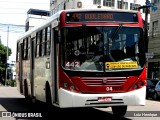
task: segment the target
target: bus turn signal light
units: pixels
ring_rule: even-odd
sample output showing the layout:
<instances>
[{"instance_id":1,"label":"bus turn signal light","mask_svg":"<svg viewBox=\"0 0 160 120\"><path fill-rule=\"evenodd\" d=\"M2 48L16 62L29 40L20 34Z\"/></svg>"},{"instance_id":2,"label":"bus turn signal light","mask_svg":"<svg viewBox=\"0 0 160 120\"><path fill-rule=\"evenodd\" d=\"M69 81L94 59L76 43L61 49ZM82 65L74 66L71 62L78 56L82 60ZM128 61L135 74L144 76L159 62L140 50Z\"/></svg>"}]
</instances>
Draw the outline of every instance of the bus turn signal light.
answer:
<instances>
[{"instance_id":1,"label":"bus turn signal light","mask_svg":"<svg viewBox=\"0 0 160 120\"><path fill-rule=\"evenodd\" d=\"M73 82L69 82L61 80L60 83L60 87L61 87L67 90L75 92L79 92L78 88L76 88L76 86L71 83Z\"/></svg>"}]
</instances>

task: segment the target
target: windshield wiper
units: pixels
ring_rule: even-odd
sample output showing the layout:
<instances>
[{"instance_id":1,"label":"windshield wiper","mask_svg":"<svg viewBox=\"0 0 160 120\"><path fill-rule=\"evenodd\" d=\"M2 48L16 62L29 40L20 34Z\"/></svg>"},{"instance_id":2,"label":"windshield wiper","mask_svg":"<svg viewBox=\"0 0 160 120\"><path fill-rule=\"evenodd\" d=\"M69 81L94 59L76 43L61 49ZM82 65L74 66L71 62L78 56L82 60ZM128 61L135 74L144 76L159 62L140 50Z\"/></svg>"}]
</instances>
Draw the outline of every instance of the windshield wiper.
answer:
<instances>
[{"instance_id":1,"label":"windshield wiper","mask_svg":"<svg viewBox=\"0 0 160 120\"><path fill-rule=\"evenodd\" d=\"M111 37L112 38L109 38L108 42L109 40L107 47L108 45L108 48L107 53L110 59L115 62L115 60L111 54L110 53L110 44L109 46L110 42L112 43L115 39L117 35L122 27L123 24L121 22L118 27Z\"/></svg>"},{"instance_id":2,"label":"windshield wiper","mask_svg":"<svg viewBox=\"0 0 160 120\"><path fill-rule=\"evenodd\" d=\"M114 41L120 29L122 28L123 24L121 23L118 27L114 33L111 38L112 42Z\"/></svg>"}]
</instances>

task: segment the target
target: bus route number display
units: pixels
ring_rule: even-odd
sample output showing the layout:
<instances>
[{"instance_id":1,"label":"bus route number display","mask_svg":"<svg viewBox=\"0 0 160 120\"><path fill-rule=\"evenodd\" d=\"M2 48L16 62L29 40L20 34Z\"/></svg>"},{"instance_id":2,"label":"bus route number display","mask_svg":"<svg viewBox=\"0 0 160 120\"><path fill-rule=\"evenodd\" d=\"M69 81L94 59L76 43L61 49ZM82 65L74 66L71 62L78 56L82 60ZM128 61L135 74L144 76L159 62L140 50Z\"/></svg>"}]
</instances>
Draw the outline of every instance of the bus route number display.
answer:
<instances>
[{"instance_id":1,"label":"bus route number display","mask_svg":"<svg viewBox=\"0 0 160 120\"><path fill-rule=\"evenodd\" d=\"M110 21L114 21L129 22L138 22L138 19L136 14L135 13L131 13L115 12L106 12L102 11L104 12L100 11L102 12L75 12L67 13L66 16L66 21L67 23L72 22L84 22L99 21L104 21L102 22Z\"/></svg>"}]
</instances>

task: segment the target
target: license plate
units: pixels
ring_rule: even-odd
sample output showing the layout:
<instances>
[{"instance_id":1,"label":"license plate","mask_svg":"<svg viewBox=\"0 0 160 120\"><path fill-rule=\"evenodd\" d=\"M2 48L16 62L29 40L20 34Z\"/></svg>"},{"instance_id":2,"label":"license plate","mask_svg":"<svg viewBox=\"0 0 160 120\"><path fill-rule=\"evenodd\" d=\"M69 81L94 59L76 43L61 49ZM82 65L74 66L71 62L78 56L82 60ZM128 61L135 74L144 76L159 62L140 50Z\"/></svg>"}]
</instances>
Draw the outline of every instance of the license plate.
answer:
<instances>
[{"instance_id":1,"label":"license plate","mask_svg":"<svg viewBox=\"0 0 160 120\"><path fill-rule=\"evenodd\" d=\"M111 102L112 101L112 97L98 97L98 101L101 102Z\"/></svg>"}]
</instances>

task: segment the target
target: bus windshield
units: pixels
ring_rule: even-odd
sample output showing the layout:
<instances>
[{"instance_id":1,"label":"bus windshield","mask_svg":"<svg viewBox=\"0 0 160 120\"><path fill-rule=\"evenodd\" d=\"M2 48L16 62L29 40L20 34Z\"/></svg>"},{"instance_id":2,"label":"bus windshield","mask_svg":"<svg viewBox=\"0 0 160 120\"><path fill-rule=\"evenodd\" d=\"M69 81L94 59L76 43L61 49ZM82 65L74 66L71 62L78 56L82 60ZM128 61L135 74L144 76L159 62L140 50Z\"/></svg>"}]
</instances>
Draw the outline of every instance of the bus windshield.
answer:
<instances>
[{"instance_id":1,"label":"bus windshield","mask_svg":"<svg viewBox=\"0 0 160 120\"><path fill-rule=\"evenodd\" d=\"M80 71L112 71L123 70L138 69L143 67L145 62L145 55L144 46L143 35L143 31L141 28L135 27L115 26L93 27L87 26L83 26L81 27L66 27L62 29L61 53L62 57L61 58L61 62L64 69Z\"/></svg>"}]
</instances>

